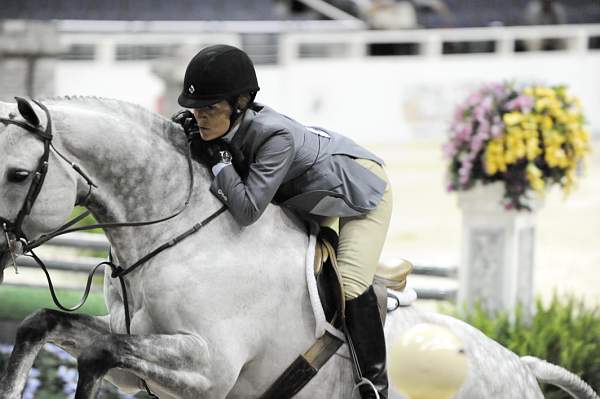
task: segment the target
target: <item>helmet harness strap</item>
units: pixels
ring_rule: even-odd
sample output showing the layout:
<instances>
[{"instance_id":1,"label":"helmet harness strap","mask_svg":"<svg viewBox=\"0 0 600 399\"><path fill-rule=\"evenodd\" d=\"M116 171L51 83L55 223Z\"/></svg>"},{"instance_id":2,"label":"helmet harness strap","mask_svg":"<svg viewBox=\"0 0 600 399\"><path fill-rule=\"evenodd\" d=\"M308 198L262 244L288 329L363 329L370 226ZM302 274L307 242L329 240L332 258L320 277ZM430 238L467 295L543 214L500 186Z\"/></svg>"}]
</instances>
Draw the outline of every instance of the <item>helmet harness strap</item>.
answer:
<instances>
[{"instance_id":1,"label":"helmet harness strap","mask_svg":"<svg viewBox=\"0 0 600 399\"><path fill-rule=\"evenodd\" d=\"M238 103L239 95L226 99L232 110L230 117L230 122L228 130L223 134L225 135L229 133L233 128L235 123L246 111L253 103L257 93L256 91L252 91L248 93L250 98L246 106L239 108Z\"/></svg>"}]
</instances>

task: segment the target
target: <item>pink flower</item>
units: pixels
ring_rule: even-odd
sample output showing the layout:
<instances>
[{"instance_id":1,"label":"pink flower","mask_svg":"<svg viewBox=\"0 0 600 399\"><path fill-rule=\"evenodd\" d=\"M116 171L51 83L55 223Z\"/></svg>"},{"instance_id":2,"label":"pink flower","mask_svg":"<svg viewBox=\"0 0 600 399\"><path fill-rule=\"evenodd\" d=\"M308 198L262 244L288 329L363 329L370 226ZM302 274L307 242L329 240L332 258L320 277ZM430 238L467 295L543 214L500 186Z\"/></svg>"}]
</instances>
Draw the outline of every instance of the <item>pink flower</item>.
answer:
<instances>
[{"instance_id":1,"label":"pink flower","mask_svg":"<svg viewBox=\"0 0 600 399\"><path fill-rule=\"evenodd\" d=\"M517 97L506 104L507 109L511 111L521 111L526 113L530 112L535 102L533 98L526 95L522 94Z\"/></svg>"},{"instance_id":2,"label":"pink flower","mask_svg":"<svg viewBox=\"0 0 600 399\"><path fill-rule=\"evenodd\" d=\"M480 121L485 120L487 111L483 106L476 106L473 113L476 120Z\"/></svg>"},{"instance_id":3,"label":"pink flower","mask_svg":"<svg viewBox=\"0 0 600 399\"><path fill-rule=\"evenodd\" d=\"M460 169L459 170L459 182L463 185L464 185L468 182L470 177L470 173L472 169L472 163L469 159L465 159L462 164Z\"/></svg>"},{"instance_id":4,"label":"pink flower","mask_svg":"<svg viewBox=\"0 0 600 399\"><path fill-rule=\"evenodd\" d=\"M490 133L490 125L489 120L485 119L480 121L477 131L477 135L482 137L480 138L484 140L488 138Z\"/></svg>"},{"instance_id":5,"label":"pink flower","mask_svg":"<svg viewBox=\"0 0 600 399\"><path fill-rule=\"evenodd\" d=\"M472 127L470 123L459 123L455 125L453 129L455 133L455 138L459 143L462 142L468 142L472 132Z\"/></svg>"},{"instance_id":6,"label":"pink flower","mask_svg":"<svg viewBox=\"0 0 600 399\"><path fill-rule=\"evenodd\" d=\"M510 85L503 83L494 83L493 86L492 90L497 100L502 101L504 101L506 97L510 94L511 90L511 89Z\"/></svg>"},{"instance_id":7,"label":"pink flower","mask_svg":"<svg viewBox=\"0 0 600 399\"><path fill-rule=\"evenodd\" d=\"M463 121L464 118L464 114L466 109L466 105L465 104L461 104L457 106L454 111L453 118L454 122L459 122Z\"/></svg>"},{"instance_id":8,"label":"pink flower","mask_svg":"<svg viewBox=\"0 0 600 399\"><path fill-rule=\"evenodd\" d=\"M481 102L482 98L482 94L480 91L476 91L470 95L467 99L467 104L470 106L474 106L478 105Z\"/></svg>"},{"instance_id":9,"label":"pink flower","mask_svg":"<svg viewBox=\"0 0 600 399\"><path fill-rule=\"evenodd\" d=\"M501 135L504 130L504 125L502 124L494 124L491 128L491 133L492 137L497 137Z\"/></svg>"},{"instance_id":10,"label":"pink flower","mask_svg":"<svg viewBox=\"0 0 600 399\"><path fill-rule=\"evenodd\" d=\"M492 137L497 137L503 133L505 126L500 116L499 115L495 115L492 121L492 125L490 131Z\"/></svg>"},{"instance_id":11,"label":"pink flower","mask_svg":"<svg viewBox=\"0 0 600 399\"><path fill-rule=\"evenodd\" d=\"M444 156L446 159L450 159L454 157L456 155L457 149L453 142L451 141L446 143L445 143L442 148Z\"/></svg>"},{"instance_id":12,"label":"pink flower","mask_svg":"<svg viewBox=\"0 0 600 399\"><path fill-rule=\"evenodd\" d=\"M474 159L479 151L483 146L483 144L485 140L485 138L478 134L478 135L474 136L470 144L472 159Z\"/></svg>"}]
</instances>

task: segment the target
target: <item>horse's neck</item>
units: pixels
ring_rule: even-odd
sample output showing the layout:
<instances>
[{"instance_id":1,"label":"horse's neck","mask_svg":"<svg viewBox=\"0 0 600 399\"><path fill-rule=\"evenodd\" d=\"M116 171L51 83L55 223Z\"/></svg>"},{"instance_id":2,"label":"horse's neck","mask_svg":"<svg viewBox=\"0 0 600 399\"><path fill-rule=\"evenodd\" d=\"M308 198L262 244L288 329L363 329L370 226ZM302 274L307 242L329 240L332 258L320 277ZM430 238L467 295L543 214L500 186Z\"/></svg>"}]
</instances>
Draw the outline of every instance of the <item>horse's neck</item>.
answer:
<instances>
[{"instance_id":1,"label":"horse's neck","mask_svg":"<svg viewBox=\"0 0 600 399\"><path fill-rule=\"evenodd\" d=\"M187 197L190 181L190 174L185 155L185 138L169 137L159 129L170 129L173 135L184 135L181 131L157 117L140 109L130 115L122 115L91 107L71 107L65 103L61 107L55 123L60 146L68 153L68 157L80 165L98 186L92 192L87 206L99 223L107 223L154 220L171 214L182 207ZM173 221L154 225L131 228L116 228L106 229L109 239L115 246L118 258L131 261L165 238ZM208 190L198 188L207 186L208 176L206 170L193 163L196 186L193 202L202 204L202 197L208 196ZM78 185L78 199L86 198L89 187L81 178Z\"/></svg>"}]
</instances>

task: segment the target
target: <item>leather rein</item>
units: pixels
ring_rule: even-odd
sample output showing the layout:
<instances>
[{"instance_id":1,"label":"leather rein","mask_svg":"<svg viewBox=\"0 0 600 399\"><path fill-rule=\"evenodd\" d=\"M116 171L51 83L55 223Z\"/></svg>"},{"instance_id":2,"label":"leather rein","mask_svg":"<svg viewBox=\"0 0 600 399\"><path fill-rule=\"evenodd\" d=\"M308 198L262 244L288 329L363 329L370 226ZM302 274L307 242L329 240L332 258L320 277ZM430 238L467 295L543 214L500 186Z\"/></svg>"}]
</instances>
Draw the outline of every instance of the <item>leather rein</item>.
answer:
<instances>
[{"instance_id":1,"label":"leather rein","mask_svg":"<svg viewBox=\"0 0 600 399\"><path fill-rule=\"evenodd\" d=\"M189 170L190 180L187 197L182 207L169 216L149 221L143 221L95 224L89 226L71 227L91 213L86 211L52 232L30 241L22 230L23 221L30 212L42 188L48 169L48 162L51 149L64 160L85 180L89 187L88 192L82 204L86 204L92 194L93 188L98 187L78 165L69 160L52 145L53 136L51 115L47 107L39 101L33 100L45 112L47 121L46 128L26 122L0 117L0 123L17 125L42 140L44 149L23 204L14 222L0 216L0 222L4 230L9 250L13 259L13 264L16 270L15 256L16 244L21 242L24 255L32 257L45 273L54 304L63 311L72 312L82 307L86 301L90 291L93 275L100 266L107 265L112 269L111 277L119 279L122 290L127 333L131 336L130 325L130 317L126 286L123 277L137 269L149 260L165 250L174 246L186 238L198 231L228 209L225 205L200 222L156 248L127 267L122 267L114 263L112 257L112 249L109 253L109 260L96 265L89 273L84 293L79 304L69 308L62 305L58 299L47 268L44 263L32 250L55 237L72 232L102 228L130 227L145 226L165 222L181 214L189 205L193 191L194 183L194 178L190 147L188 142L187 161Z\"/></svg>"}]
</instances>

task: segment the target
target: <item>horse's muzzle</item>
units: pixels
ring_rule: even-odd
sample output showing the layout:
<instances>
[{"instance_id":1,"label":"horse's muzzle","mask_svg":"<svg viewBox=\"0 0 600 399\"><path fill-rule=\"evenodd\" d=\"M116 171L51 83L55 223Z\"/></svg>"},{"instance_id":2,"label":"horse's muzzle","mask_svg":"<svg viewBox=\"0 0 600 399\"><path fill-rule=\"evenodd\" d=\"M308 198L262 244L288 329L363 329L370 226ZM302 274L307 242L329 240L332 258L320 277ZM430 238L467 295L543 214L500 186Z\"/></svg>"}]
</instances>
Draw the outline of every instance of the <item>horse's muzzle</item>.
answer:
<instances>
[{"instance_id":1,"label":"horse's muzzle","mask_svg":"<svg viewBox=\"0 0 600 399\"><path fill-rule=\"evenodd\" d=\"M4 247L0 247L0 283L3 283L4 271L6 267L11 266L15 267L15 272L17 269L16 260L19 256L23 254L23 246L21 242L13 242L8 245L15 245L12 249Z\"/></svg>"}]
</instances>

